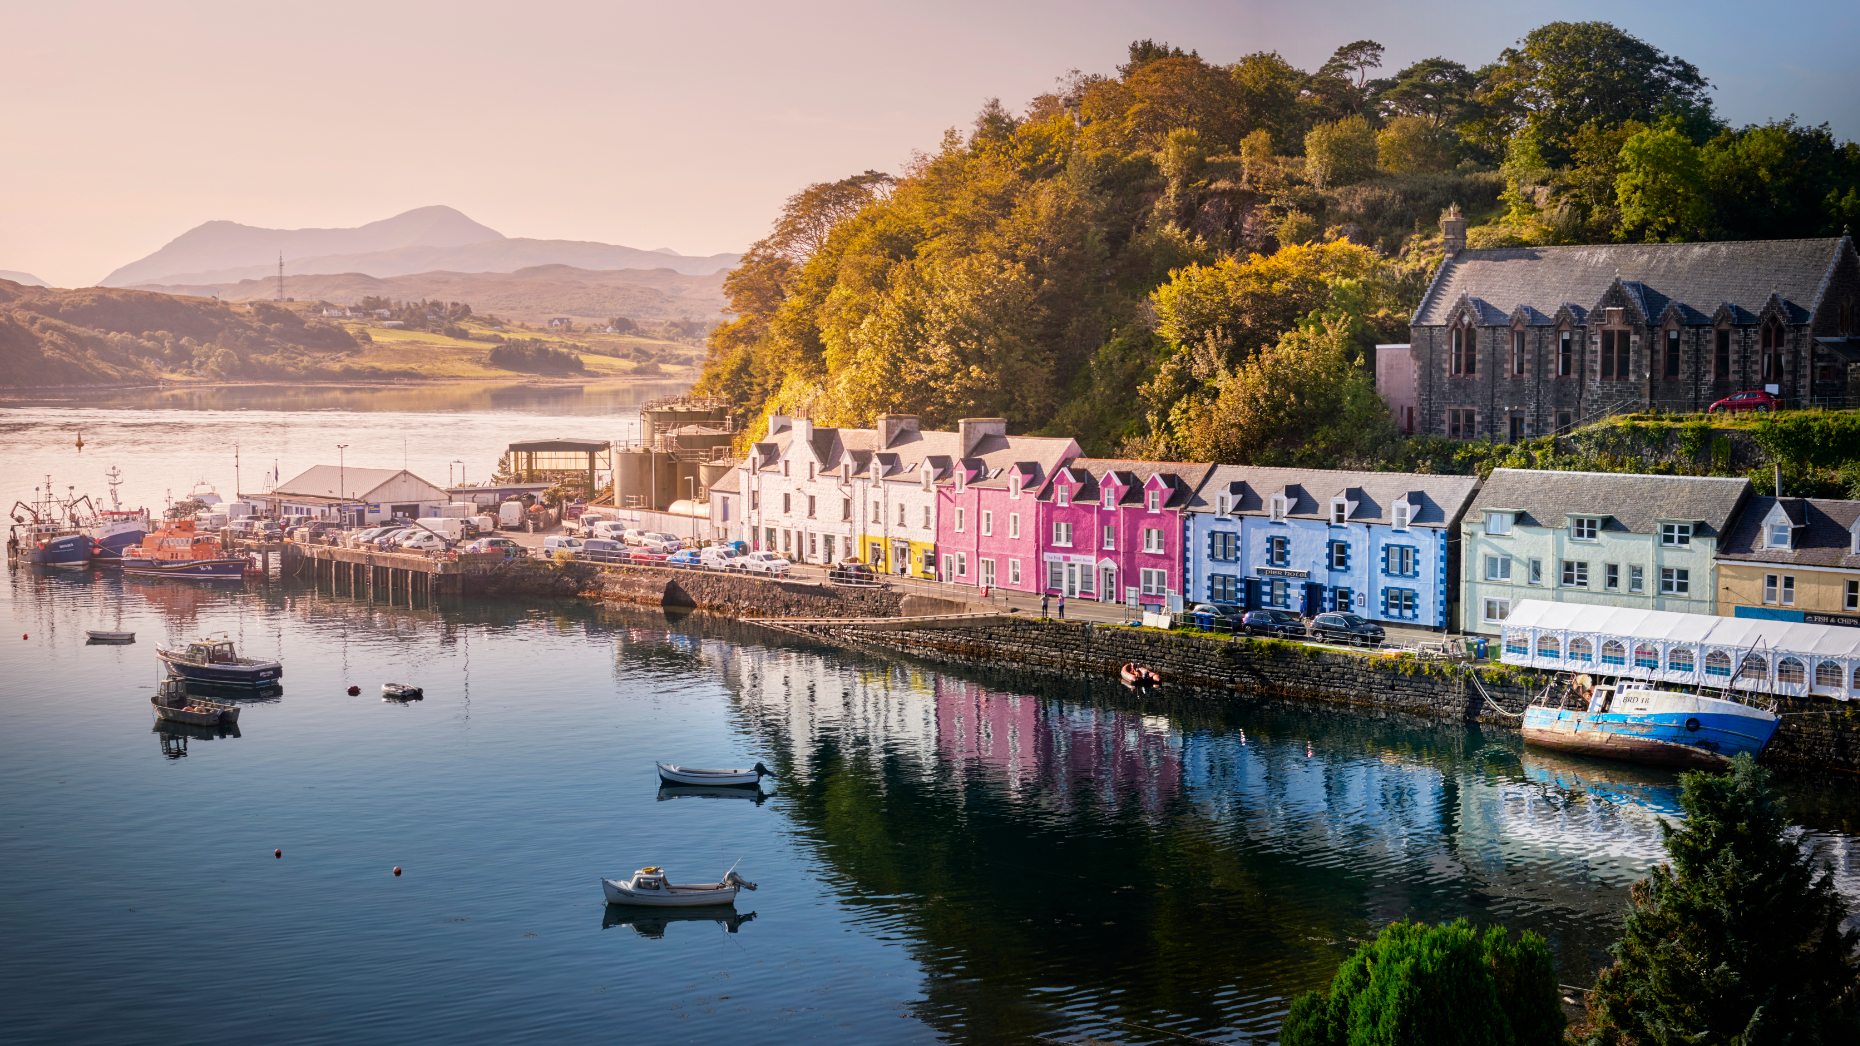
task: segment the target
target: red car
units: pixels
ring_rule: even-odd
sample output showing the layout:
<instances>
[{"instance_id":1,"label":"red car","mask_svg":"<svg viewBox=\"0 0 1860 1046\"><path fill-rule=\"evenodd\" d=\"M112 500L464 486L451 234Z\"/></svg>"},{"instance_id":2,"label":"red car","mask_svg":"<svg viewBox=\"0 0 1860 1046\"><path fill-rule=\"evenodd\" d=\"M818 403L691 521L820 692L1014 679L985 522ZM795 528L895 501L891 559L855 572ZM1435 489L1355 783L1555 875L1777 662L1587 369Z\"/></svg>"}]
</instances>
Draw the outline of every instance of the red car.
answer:
<instances>
[{"instance_id":1,"label":"red car","mask_svg":"<svg viewBox=\"0 0 1860 1046\"><path fill-rule=\"evenodd\" d=\"M1731 413L1748 411L1769 412L1779 409L1780 405L1779 399L1766 391L1758 390L1745 390L1715 401L1708 407L1708 413Z\"/></svg>"}]
</instances>

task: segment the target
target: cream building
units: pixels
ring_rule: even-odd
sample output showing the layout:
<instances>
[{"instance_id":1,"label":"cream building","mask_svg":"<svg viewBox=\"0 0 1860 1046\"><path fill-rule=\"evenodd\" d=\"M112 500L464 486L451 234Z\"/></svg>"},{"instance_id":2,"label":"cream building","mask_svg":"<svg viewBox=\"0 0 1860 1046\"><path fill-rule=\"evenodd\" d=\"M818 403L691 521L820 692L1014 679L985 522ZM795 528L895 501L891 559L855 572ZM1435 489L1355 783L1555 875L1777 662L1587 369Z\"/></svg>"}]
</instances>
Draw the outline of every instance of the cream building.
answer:
<instances>
[{"instance_id":1,"label":"cream building","mask_svg":"<svg viewBox=\"0 0 1860 1046\"><path fill-rule=\"evenodd\" d=\"M1754 497L1717 556L1717 614L1860 627L1860 502L1792 498Z\"/></svg>"}]
</instances>

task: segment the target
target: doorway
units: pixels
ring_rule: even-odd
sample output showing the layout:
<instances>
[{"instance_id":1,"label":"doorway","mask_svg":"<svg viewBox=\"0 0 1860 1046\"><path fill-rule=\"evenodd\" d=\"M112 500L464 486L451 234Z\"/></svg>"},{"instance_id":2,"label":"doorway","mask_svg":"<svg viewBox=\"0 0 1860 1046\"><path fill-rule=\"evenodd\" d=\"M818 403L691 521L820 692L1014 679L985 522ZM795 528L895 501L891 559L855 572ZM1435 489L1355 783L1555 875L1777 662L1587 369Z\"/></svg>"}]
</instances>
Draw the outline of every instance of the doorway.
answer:
<instances>
[{"instance_id":1,"label":"doorway","mask_svg":"<svg viewBox=\"0 0 1860 1046\"><path fill-rule=\"evenodd\" d=\"M1112 603L1118 602L1118 592L1116 582L1117 571L1115 566L1109 565L1102 565L1099 569L1099 598L1101 602Z\"/></svg>"}]
</instances>

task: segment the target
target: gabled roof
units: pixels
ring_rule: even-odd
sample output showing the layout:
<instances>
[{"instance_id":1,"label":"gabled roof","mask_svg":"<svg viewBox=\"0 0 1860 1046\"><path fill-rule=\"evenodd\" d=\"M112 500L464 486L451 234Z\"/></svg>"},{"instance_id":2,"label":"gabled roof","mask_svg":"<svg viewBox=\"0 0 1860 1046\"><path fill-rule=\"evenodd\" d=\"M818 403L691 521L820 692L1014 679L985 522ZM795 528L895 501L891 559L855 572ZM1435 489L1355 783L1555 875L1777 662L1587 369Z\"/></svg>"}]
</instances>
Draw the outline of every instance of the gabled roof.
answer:
<instances>
[{"instance_id":1,"label":"gabled roof","mask_svg":"<svg viewBox=\"0 0 1860 1046\"><path fill-rule=\"evenodd\" d=\"M1604 531L1653 534L1661 521L1689 521L1702 526L1704 535L1722 537L1750 488L1743 478L1703 477L1500 469L1487 478L1467 514L1468 521L1490 509L1520 512L1519 524L1556 529L1566 526L1570 516L1599 516Z\"/></svg>"},{"instance_id":2,"label":"gabled roof","mask_svg":"<svg viewBox=\"0 0 1860 1046\"><path fill-rule=\"evenodd\" d=\"M1860 518L1860 501L1781 498L1783 511L1792 520L1792 549L1769 549L1764 544L1764 523L1778 504L1778 499L1768 496L1752 497L1729 536L1720 546L1718 558L1724 560L1860 569L1860 557L1853 554L1852 529Z\"/></svg>"},{"instance_id":3,"label":"gabled roof","mask_svg":"<svg viewBox=\"0 0 1860 1046\"><path fill-rule=\"evenodd\" d=\"M1283 492L1288 495L1287 517L1329 520L1331 499L1341 496L1356 503L1348 518L1352 522L1391 524L1394 505L1405 500L1414 506L1411 527L1446 528L1466 507L1479 483L1477 477L1467 476L1298 469L1257 466L1215 465L1188 505L1188 511L1213 513L1222 494L1232 496L1235 515L1270 515L1270 497Z\"/></svg>"},{"instance_id":4,"label":"gabled roof","mask_svg":"<svg viewBox=\"0 0 1860 1046\"><path fill-rule=\"evenodd\" d=\"M1073 459L1064 466L1082 480L1077 496L1079 500L1097 500L1100 481L1107 476L1116 475L1120 486L1124 488L1119 498L1119 505L1142 504L1146 484L1153 476L1160 476L1169 484L1170 494L1164 501L1164 508L1181 508L1186 506L1213 466L1205 463L1186 463L1147 461L1130 459L1104 459L1079 457ZM1042 501L1051 498L1050 487L1042 495Z\"/></svg>"},{"instance_id":5,"label":"gabled roof","mask_svg":"<svg viewBox=\"0 0 1860 1046\"><path fill-rule=\"evenodd\" d=\"M1674 302L1694 316L1713 316L1724 304L1754 318L1773 294L1788 303L1791 322L1802 322L1819 306L1826 291L1826 278L1843 254L1854 250L1850 240L1841 238L1676 244L1639 244L1469 249L1445 260L1412 319L1414 326L1441 326L1462 302L1477 303L1484 324L1503 324L1522 306L1550 318L1565 304L1591 309L1617 281L1646 316L1656 319Z\"/></svg>"},{"instance_id":6,"label":"gabled roof","mask_svg":"<svg viewBox=\"0 0 1860 1046\"><path fill-rule=\"evenodd\" d=\"M1062 463L1078 453L1077 444L1069 438L999 435L991 433L982 437L968 456L960 459L960 463L970 469L966 485L985 488L1008 488L1010 473L1017 471L1021 474L1024 489L1036 492Z\"/></svg>"},{"instance_id":7,"label":"gabled roof","mask_svg":"<svg viewBox=\"0 0 1860 1046\"><path fill-rule=\"evenodd\" d=\"M403 474L433 489L443 489L403 469L391 469L318 465L274 487L266 496L278 497L301 496L310 497L367 499L369 494Z\"/></svg>"}]
</instances>

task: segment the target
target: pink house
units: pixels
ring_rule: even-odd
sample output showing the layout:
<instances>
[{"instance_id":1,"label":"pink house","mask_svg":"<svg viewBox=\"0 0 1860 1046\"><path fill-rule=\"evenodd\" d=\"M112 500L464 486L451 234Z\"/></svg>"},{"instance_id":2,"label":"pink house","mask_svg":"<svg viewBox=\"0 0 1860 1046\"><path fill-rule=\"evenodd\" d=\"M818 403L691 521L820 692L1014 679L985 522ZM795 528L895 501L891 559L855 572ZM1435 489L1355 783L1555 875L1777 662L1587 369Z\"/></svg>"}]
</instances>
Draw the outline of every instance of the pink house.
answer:
<instances>
[{"instance_id":1,"label":"pink house","mask_svg":"<svg viewBox=\"0 0 1860 1046\"><path fill-rule=\"evenodd\" d=\"M1041 497L1041 590L1074 598L1174 610L1182 609L1184 508L1212 469L1212 465L1083 458L1076 458L1058 470Z\"/></svg>"},{"instance_id":2,"label":"pink house","mask_svg":"<svg viewBox=\"0 0 1860 1046\"><path fill-rule=\"evenodd\" d=\"M947 476L937 482L936 505L938 576L945 582L989 590L1038 591L1040 580L1040 494L1061 464L1080 453L1077 444L1069 438L1009 436L1003 419L965 419L957 423L961 453L951 462Z\"/></svg>"}]
</instances>

